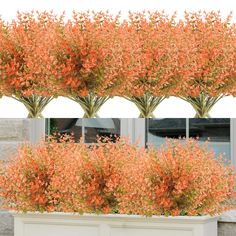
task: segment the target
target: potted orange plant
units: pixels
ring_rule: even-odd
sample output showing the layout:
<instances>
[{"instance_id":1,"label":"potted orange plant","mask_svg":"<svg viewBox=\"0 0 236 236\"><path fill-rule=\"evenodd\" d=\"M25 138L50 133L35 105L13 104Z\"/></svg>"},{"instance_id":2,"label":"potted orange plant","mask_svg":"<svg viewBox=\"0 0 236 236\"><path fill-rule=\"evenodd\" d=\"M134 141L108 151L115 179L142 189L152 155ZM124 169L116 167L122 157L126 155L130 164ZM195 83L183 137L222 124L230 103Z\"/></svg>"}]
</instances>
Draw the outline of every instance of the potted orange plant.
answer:
<instances>
[{"instance_id":1,"label":"potted orange plant","mask_svg":"<svg viewBox=\"0 0 236 236\"><path fill-rule=\"evenodd\" d=\"M104 236L121 234L126 236L132 233L149 235L160 234L167 236L171 234L182 235L217 236L217 217L221 212L234 206L235 202L235 172L230 166L225 164L222 158L216 159L213 152L204 147L194 140L179 141L167 140L167 144L159 149L151 148L147 150L131 144L128 140L122 138L113 143L107 139L99 142L89 147L83 143L76 143L68 136L57 138L49 138L49 142L42 142L34 146L26 144L20 148L17 156L9 165L2 168L0 176L0 193L5 207L14 211L15 232L16 236L47 234L53 232L59 235L77 234L98 235L100 231Z\"/></svg>"}]
</instances>

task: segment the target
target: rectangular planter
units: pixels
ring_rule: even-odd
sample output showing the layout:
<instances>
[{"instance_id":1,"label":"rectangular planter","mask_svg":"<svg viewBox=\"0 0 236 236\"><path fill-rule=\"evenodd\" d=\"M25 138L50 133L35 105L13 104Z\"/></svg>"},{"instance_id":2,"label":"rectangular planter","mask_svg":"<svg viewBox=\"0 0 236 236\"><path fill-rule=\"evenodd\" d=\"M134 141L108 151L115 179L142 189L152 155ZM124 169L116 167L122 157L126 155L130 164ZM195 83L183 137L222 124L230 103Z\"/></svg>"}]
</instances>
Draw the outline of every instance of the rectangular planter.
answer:
<instances>
[{"instance_id":1,"label":"rectangular planter","mask_svg":"<svg viewBox=\"0 0 236 236\"><path fill-rule=\"evenodd\" d=\"M84 214L84 215L65 213L19 213L13 212L14 220L14 236L50 236L54 235L61 236L128 236L132 235L139 236L184 236L217 236L217 217L203 216L198 216L190 217L186 216L168 217L160 216L148 217L132 215L102 215Z\"/></svg>"}]
</instances>

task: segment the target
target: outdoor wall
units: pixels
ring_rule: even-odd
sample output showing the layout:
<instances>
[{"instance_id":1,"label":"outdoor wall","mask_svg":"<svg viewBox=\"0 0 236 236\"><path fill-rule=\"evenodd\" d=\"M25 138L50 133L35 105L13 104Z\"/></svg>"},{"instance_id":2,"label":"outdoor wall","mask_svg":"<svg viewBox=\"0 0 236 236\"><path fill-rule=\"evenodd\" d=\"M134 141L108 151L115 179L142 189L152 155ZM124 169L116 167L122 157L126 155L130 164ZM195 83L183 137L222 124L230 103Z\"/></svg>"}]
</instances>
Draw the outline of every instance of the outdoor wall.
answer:
<instances>
[{"instance_id":1,"label":"outdoor wall","mask_svg":"<svg viewBox=\"0 0 236 236\"><path fill-rule=\"evenodd\" d=\"M29 129L29 120L25 119L0 119L0 160L7 161L13 156L17 149L17 146L21 143L25 141L29 141L30 134Z\"/></svg>"},{"instance_id":2,"label":"outdoor wall","mask_svg":"<svg viewBox=\"0 0 236 236\"><path fill-rule=\"evenodd\" d=\"M13 228L13 218L9 213L5 212L0 212L0 236L12 236L14 235L13 230L14 226Z\"/></svg>"},{"instance_id":3,"label":"outdoor wall","mask_svg":"<svg viewBox=\"0 0 236 236\"><path fill-rule=\"evenodd\" d=\"M222 214L219 220L218 225L218 235L221 236L235 236L236 234L236 211L234 210L226 212L223 214Z\"/></svg>"},{"instance_id":4,"label":"outdoor wall","mask_svg":"<svg viewBox=\"0 0 236 236\"><path fill-rule=\"evenodd\" d=\"M218 222L218 236L235 236L236 234L236 222Z\"/></svg>"},{"instance_id":5,"label":"outdoor wall","mask_svg":"<svg viewBox=\"0 0 236 236\"><path fill-rule=\"evenodd\" d=\"M11 157L13 157L16 152L17 148L17 146L21 143L25 141L29 141L30 135L30 129L29 120L25 119L0 119L0 160L6 162L8 162ZM13 219L10 215L9 213L0 210L0 236L13 236Z\"/></svg>"}]
</instances>

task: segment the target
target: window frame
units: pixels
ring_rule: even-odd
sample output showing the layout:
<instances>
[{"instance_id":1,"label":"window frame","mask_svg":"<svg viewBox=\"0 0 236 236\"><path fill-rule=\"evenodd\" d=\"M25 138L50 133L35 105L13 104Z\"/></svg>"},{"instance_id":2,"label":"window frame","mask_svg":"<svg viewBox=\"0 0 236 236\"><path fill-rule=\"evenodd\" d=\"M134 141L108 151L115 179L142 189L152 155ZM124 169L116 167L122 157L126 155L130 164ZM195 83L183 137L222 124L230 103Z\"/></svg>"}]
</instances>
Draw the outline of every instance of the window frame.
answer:
<instances>
[{"instance_id":1,"label":"window frame","mask_svg":"<svg viewBox=\"0 0 236 236\"><path fill-rule=\"evenodd\" d=\"M230 141L231 151L230 160L234 167L236 168L236 118L230 118Z\"/></svg>"},{"instance_id":2,"label":"window frame","mask_svg":"<svg viewBox=\"0 0 236 236\"><path fill-rule=\"evenodd\" d=\"M46 133L46 119L42 118L41 119L33 118L31 119L29 119L29 139L30 143L34 144L38 142L39 140L43 138L43 137Z\"/></svg>"}]
</instances>

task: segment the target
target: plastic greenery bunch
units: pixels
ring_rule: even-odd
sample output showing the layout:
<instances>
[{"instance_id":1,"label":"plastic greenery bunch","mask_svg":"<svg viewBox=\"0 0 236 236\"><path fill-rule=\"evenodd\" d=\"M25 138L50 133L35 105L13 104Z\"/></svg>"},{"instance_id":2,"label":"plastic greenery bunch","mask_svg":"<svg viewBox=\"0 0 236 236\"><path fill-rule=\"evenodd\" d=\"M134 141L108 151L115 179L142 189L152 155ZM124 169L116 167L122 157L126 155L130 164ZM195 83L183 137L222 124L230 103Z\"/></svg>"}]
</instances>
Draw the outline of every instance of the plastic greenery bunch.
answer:
<instances>
[{"instance_id":1,"label":"plastic greenery bunch","mask_svg":"<svg viewBox=\"0 0 236 236\"><path fill-rule=\"evenodd\" d=\"M64 194L63 198L65 199L62 210L77 212L84 213L82 212L97 213L118 213L119 209L119 204L117 198L121 190L120 188L121 182L124 176L123 173L124 168L128 168L125 165L129 165L138 152L136 148L129 144L125 139L117 140L116 143L112 143L109 139L106 140L102 139L102 142L98 140L98 145L92 145L81 156L78 152L76 159L66 163L66 166L62 167L61 173L65 176L63 183L58 181L57 189ZM59 180L62 177L58 176Z\"/></svg>"},{"instance_id":2,"label":"plastic greenery bunch","mask_svg":"<svg viewBox=\"0 0 236 236\"><path fill-rule=\"evenodd\" d=\"M169 17L162 13L156 12L147 14L146 12L134 14L130 12L129 19L129 32L127 41L132 42L133 52L131 61L133 69L133 73L130 87L124 87L124 92L125 97L136 105L140 112L140 117L154 117L153 112L160 103L173 92L173 89L178 81L178 74L175 70L178 62L178 51L175 43L174 45L175 33L175 16ZM129 69L130 65L127 66Z\"/></svg>"},{"instance_id":3,"label":"plastic greenery bunch","mask_svg":"<svg viewBox=\"0 0 236 236\"><path fill-rule=\"evenodd\" d=\"M9 162L7 166L3 167L0 178L0 196L4 198L3 206L9 209L13 209L26 212L27 211L39 211L41 212L46 211L59 210L58 207L62 199L61 197L61 193L52 187L53 180L58 173L58 167L63 165L64 161L69 157L73 156L75 152L80 146L76 146L70 137L65 136L56 140L52 139L47 142L41 142L34 146L27 144L22 145L18 150L18 154L14 160Z\"/></svg>"},{"instance_id":4,"label":"plastic greenery bunch","mask_svg":"<svg viewBox=\"0 0 236 236\"><path fill-rule=\"evenodd\" d=\"M9 24L5 28L1 35L1 46L0 50L1 60L1 83L4 89L4 95L12 97L25 105L29 113L28 117L33 118L42 117L42 112L45 107L52 99L54 94L56 95L55 89L49 85L52 78L56 72L56 68L54 68L53 58L50 55L50 44L53 40L50 35L50 28L53 23L53 14L44 12L42 13L36 13L32 12L30 13L18 13L17 20L14 20Z\"/></svg>"},{"instance_id":5,"label":"plastic greenery bunch","mask_svg":"<svg viewBox=\"0 0 236 236\"><path fill-rule=\"evenodd\" d=\"M148 156L140 160L135 166L135 168L126 173L126 178L124 186L124 193L119 200L121 203L120 212L125 213L149 215L163 215L168 216L187 215L191 216L204 215L208 214L213 215L218 214L233 207L235 203L235 182L236 178L234 170L230 165L225 166L223 158L219 157L215 159L214 153L207 148L207 143L203 146L195 140L189 139L184 142L177 140L167 140L167 143L157 150L152 148L148 151Z\"/></svg>"},{"instance_id":6,"label":"plastic greenery bunch","mask_svg":"<svg viewBox=\"0 0 236 236\"><path fill-rule=\"evenodd\" d=\"M67 97L79 103L84 111L84 117L89 118L98 116L97 113L101 107L109 98L110 92L114 90L114 83L112 79L115 77L114 69L119 56L115 51L120 49L117 39L118 39L117 35L119 32L119 16L113 17L106 13L101 12L97 13L74 13L72 21L68 21L61 30L57 30L58 34L58 46L55 51L58 63L62 66L61 73L61 77L58 82L62 90Z\"/></svg>"},{"instance_id":7,"label":"plastic greenery bunch","mask_svg":"<svg viewBox=\"0 0 236 236\"><path fill-rule=\"evenodd\" d=\"M236 69L235 64L235 25L231 23L232 15L229 15L224 21L221 17L219 13L214 12L204 13L199 12L197 13L185 13L185 24L182 36L184 42L188 36L189 48L188 57L190 58L189 63L190 72L188 80L183 80L182 88L180 97L191 104L196 112L195 117L199 118L210 117L209 113L213 106L225 95L229 95L231 87L235 86L235 73Z\"/></svg>"},{"instance_id":8,"label":"plastic greenery bunch","mask_svg":"<svg viewBox=\"0 0 236 236\"><path fill-rule=\"evenodd\" d=\"M186 215L193 216L210 214L211 215L219 214L228 209L232 209L235 205L235 183L236 177L233 168L229 165L225 165L225 161L220 157L216 159L213 152L195 140L169 140L159 149L146 149L130 144L128 140L122 138L113 143L108 139L103 139L96 144L89 146L81 142L76 144L70 136L51 138L46 142L41 142L33 146L25 144L20 148L16 157L9 164L2 167L0 171L0 191L3 207L14 210L23 211L71 212L140 214L149 216L154 215Z\"/></svg>"},{"instance_id":9,"label":"plastic greenery bunch","mask_svg":"<svg viewBox=\"0 0 236 236\"><path fill-rule=\"evenodd\" d=\"M131 166L132 161L137 156L138 150L135 146L131 145L126 139L120 139L114 144L108 139L102 141L98 141L99 146L93 145L89 147L83 143L75 143L70 136L64 136L55 138L51 137L48 142L44 142L38 143L35 147L25 144L19 149L17 157L8 166L3 167L0 173L0 196L3 197L3 207L21 211L49 211L78 212L117 213L118 209L118 204L117 197L120 192L120 183L123 176L123 171L126 166Z\"/></svg>"}]
</instances>

